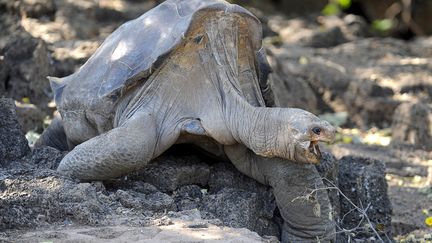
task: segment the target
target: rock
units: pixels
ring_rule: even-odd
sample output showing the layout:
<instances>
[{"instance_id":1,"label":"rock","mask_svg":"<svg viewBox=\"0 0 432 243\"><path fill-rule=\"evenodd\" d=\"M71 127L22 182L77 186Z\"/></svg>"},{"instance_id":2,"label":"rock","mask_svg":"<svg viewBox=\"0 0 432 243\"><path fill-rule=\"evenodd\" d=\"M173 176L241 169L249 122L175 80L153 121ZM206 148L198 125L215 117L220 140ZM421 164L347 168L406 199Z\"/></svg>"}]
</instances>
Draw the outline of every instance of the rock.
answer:
<instances>
[{"instance_id":1,"label":"rock","mask_svg":"<svg viewBox=\"0 0 432 243\"><path fill-rule=\"evenodd\" d=\"M41 147L38 147L33 149L31 158L30 159L30 163L35 165L39 168L42 169L42 168L47 169L56 170L59 164L62 159L67 153L68 152L63 152L51 147L45 146Z\"/></svg>"},{"instance_id":2,"label":"rock","mask_svg":"<svg viewBox=\"0 0 432 243\"><path fill-rule=\"evenodd\" d=\"M360 16L352 14L347 14L343 19L345 25L351 35L358 37L369 37L370 35L369 26L364 18Z\"/></svg>"},{"instance_id":3,"label":"rock","mask_svg":"<svg viewBox=\"0 0 432 243\"><path fill-rule=\"evenodd\" d=\"M239 172L231 163L225 163L221 162L223 163L218 163L211 166L210 178L208 184L210 193L216 193L221 190L225 188L231 188L243 190L260 193L260 194L270 190L270 187L267 187L252 179Z\"/></svg>"},{"instance_id":4,"label":"rock","mask_svg":"<svg viewBox=\"0 0 432 243\"><path fill-rule=\"evenodd\" d=\"M19 180L10 179L0 180L0 196L0 229L10 229L22 227L30 227L38 224L38 215L44 215L44 222L51 222L59 218L64 217L65 214L63 209L57 208L54 209L50 204L54 202L53 194L49 191L56 191L57 193L61 181L55 178L46 178L42 179ZM49 211L49 217L47 214Z\"/></svg>"},{"instance_id":5,"label":"rock","mask_svg":"<svg viewBox=\"0 0 432 243\"><path fill-rule=\"evenodd\" d=\"M141 193L132 191L127 191L119 190L114 194L124 208L132 208L136 210L143 210L157 212L163 212L166 210L176 210L175 204L173 199L165 193L157 192L148 195Z\"/></svg>"},{"instance_id":6,"label":"rock","mask_svg":"<svg viewBox=\"0 0 432 243\"><path fill-rule=\"evenodd\" d=\"M198 186L194 185L189 185L181 187L173 193L173 196L178 209L179 210L181 211L186 210L190 210L199 208L203 195L202 189Z\"/></svg>"},{"instance_id":7,"label":"rock","mask_svg":"<svg viewBox=\"0 0 432 243\"><path fill-rule=\"evenodd\" d=\"M49 207L50 211L54 209L60 210L64 210L64 214L66 214L62 216L65 218L69 216L75 221L77 221L82 224L90 225L94 225L101 224L104 217L108 212L108 205L106 204L100 199L101 193L96 190L96 187L89 183L68 183L65 185L58 187L59 191L58 198L55 198L55 194L51 193L46 193L52 197L53 197L59 201L50 203L55 203L56 207Z\"/></svg>"},{"instance_id":8,"label":"rock","mask_svg":"<svg viewBox=\"0 0 432 243\"><path fill-rule=\"evenodd\" d=\"M182 186L194 184L202 185L206 185L208 181L210 170L207 164L200 162L198 158L193 156L176 157L168 156L162 156L154 161L144 169L131 175L131 178L135 180L141 180L157 187L161 192L171 192Z\"/></svg>"},{"instance_id":9,"label":"rock","mask_svg":"<svg viewBox=\"0 0 432 243\"><path fill-rule=\"evenodd\" d=\"M47 116L47 113L43 111L39 108L36 106L32 104L23 103L16 101L15 102L17 115L19 122L21 125L25 134L26 132L32 131L36 132L40 134L43 132L44 126L44 120Z\"/></svg>"},{"instance_id":10,"label":"rock","mask_svg":"<svg viewBox=\"0 0 432 243\"><path fill-rule=\"evenodd\" d=\"M159 218L154 221L153 220L154 225L159 226L165 226L172 225L173 223L171 219L172 218L166 217L168 216L164 216L160 218Z\"/></svg>"},{"instance_id":11,"label":"rock","mask_svg":"<svg viewBox=\"0 0 432 243\"><path fill-rule=\"evenodd\" d=\"M12 99L4 98L0 98L0 165L4 165L8 162L14 160L19 159L26 155L30 152L30 149L19 124L16 115L15 106Z\"/></svg>"},{"instance_id":12,"label":"rock","mask_svg":"<svg viewBox=\"0 0 432 243\"><path fill-rule=\"evenodd\" d=\"M279 231L273 219L274 213L276 206L275 200L271 189L242 174L229 163L217 163L211 167L209 186L209 193L204 196L202 200L201 210L210 213L209 218L213 216L223 221L224 225L235 227L245 227L255 231L262 235L279 235Z\"/></svg>"},{"instance_id":13,"label":"rock","mask_svg":"<svg viewBox=\"0 0 432 243\"><path fill-rule=\"evenodd\" d=\"M401 103L393 98L394 92L389 88L380 86L369 80L362 80L360 81L350 83L348 88L343 97L347 107L351 107L353 109L347 109L349 115L360 127L365 128L373 124L382 127L388 127L391 122L395 108Z\"/></svg>"},{"instance_id":14,"label":"rock","mask_svg":"<svg viewBox=\"0 0 432 243\"><path fill-rule=\"evenodd\" d=\"M367 158L350 156L345 156L339 162L339 187L342 193L354 204L361 209L367 209L366 213L373 225L372 225L382 236L386 234L391 238L391 221L392 207L387 192L387 183L385 177L385 166L383 162ZM341 219L340 226L346 229L352 229L356 227L362 219L362 215L359 211L354 209L353 205L344 197L340 195L340 204L341 210L340 215ZM367 220L364 218L360 227L366 227L364 231L355 231L355 238L363 239L367 239L371 237L376 237L367 225Z\"/></svg>"},{"instance_id":15,"label":"rock","mask_svg":"<svg viewBox=\"0 0 432 243\"><path fill-rule=\"evenodd\" d=\"M56 10L54 0L5 0L0 1L0 7L2 4L8 14L18 14L24 17L36 18L47 17L52 17Z\"/></svg>"},{"instance_id":16,"label":"rock","mask_svg":"<svg viewBox=\"0 0 432 243\"><path fill-rule=\"evenodd\" d=\"M342 94L344 94L350 82L350 78L348 75L348 70L343 66L335 62L315 54L311 49L292 45L287 45L282 48L271 48L269 52L273 58L270 63L275 72L274 85L276 95L283 107L296 107L305 109L315 113L333 112L333 103L339 104L343 104Z\"/></svg>"},{"instance_id":17,"label":"rock","mask_svg":"<svg viewBox=\"0 0 432 243\"><path fill-rule=\"evenodd\" d=\"M289 71L286 67L286 62L282 61L275 56L269 54L268 59L271 64L273 71L270 76L272 83L273 90L279 105L282 107L294 107L301 108L307 110L311 112L318 112L318 101L316 95L309 85L307 81L303 77L295 75Z\"/></svg>"},{"instance_id":18,"label":"rock","mask_svg":"<svg viewBox=\"0 0 432 243\"><path fill-rule=\"evenodd\" d=\"M312 35L308 37L301 40L300 40L303 46L318 48L326 48L335 46L344 43L348 42L348 40L345 36L340 27L333 27L322 31L313 33Z\"/></svg>"},{"instance_id":19,"label":"rock","mask_svg":"<svg viewBox=\"0 0 432 243\"><path fill-rule=\"evenodd\" d=\"M425 104L421 102L411 102L407 103L404 103L398 106L395 112L393 117L392 128L392 145L405 144L411 145L419 149L432 150L432 104Z\"/></svg>"},{"instance_id":20,"label":"rock","mask_svg":"<svg viewBox=\"0 0 432 243\"><path fill-rule=\"evenodd\" d=\"M273 207L269 207L268 203L264 202L266 198L272 198L271 194L263 195L257 194L259 193L242 190L230 188L225 188L214 194L209 194L204 197L200 210L210 213L203 218L216 217L223 221L224 225L232 227L245 227L254 231L261 235L279 235L279 229L276 224L272 221L273 213L276 207L273 200Z\"/></svg>"},{"instance_id":21,"label":"rock","mask_svg":"<svg viewBox=\"0 0 432 243\"><path fill-rule=\"evenodd\" d=\"M40 39L30 37L28 38L18 38L11 42L4 48L0 51L0 55L3 55L2 66L4 65L0 75L0 86L5 86L6 95L20 101L24 98L43 109L48 109L47 104L52 97L49 83L46 77L51 74L50 57L45 43Z\"/></svg>"},{"instance_id":22,"label":"rock","mask_svg":"<svg viewBox=\"0 0 432 243\"><path fill-rule=\"evenodd\" d=\"M52 176L41 178L28 178L22 177L18 179L10 179L0 180L1 188L0 195L4 195L0 199L0 229L7 229L28 227L32 227L46 223L60 222L69 218L77 222L93 225L100 223L103 214L106 214L106 205L99 201L97 191L88 183L81 183L77 184ZM43 218L43 222L38 221Z\"/></svg>"}]
</instances>

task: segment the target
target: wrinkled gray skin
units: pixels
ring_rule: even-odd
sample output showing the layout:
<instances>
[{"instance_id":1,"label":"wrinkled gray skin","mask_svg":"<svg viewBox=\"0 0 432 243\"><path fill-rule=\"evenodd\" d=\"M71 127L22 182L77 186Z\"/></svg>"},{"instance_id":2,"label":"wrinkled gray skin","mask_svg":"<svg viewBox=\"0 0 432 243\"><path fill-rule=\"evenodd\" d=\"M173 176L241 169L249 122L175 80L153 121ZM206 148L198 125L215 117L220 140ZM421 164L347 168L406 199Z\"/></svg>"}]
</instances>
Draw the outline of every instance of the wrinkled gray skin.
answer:
<instances>
[{"instance_id":1,"label":"wrinkled gray skin","mask_svg":"<svg viewBox=\"0 0 432 243\"><path fill-rule=\"evenodd\" d=\"M284 221L282 238L284 242L315 241L327 242L334 238L334 226L330 210L329 200L325 191L320 191L309 200L297 199L311 189L324 186L313 164L319 162L320 153L314 145L319 141L329 141L333 139L335 131L332 126L306 111L298 109L264 107L272 103L271 91L267 83L267 69L264 52L261 47L261 25L254 16L241 7L216 0L193 0L189 1L169 0L138 18L123 25L110 36L78 72L62 79L54 78L50 79L61 118L56 118L37 143L71 150L60 163L58 170L63 173L82 180L103 180L117 177L142 168L175 143L194 143L218 155L223 154L231 160L238 170L262 183L273 187L278 206Z\"/></svg>"}]
</instances>

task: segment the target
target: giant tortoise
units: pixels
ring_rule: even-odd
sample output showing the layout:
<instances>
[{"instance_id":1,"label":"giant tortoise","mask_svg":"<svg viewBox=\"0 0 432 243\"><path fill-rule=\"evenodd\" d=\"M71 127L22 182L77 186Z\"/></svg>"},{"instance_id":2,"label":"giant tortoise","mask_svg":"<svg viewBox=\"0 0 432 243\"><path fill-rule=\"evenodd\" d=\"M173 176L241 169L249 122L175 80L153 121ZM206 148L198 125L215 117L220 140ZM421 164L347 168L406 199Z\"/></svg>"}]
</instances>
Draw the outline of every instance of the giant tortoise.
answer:
<instances>
[{"instance_id":1,"label":"giant tortoise","mask_svg":"<svg viewBox=\"0 0 432 243\"><path fill-rule=\"evenodd\" d=\"M152 160L177 143L192 143L218 155L224 154L243 174L272 187L278 207L284 220L282 235L282 242L314 241L318 239L322 242L333 240L335 228L331 213L329 200L325 190L319 190L311 200L295 200L309 188L323 187L323 183L313 164L319 162L321 154L318 147L318 141L329 141L333 139L335 130L330 124L301 109L272 107L274 103L272 92L267 80L270 69L261 43L262 33L260 21L244 8L219 0L168 0L138 18L122 25L108 37L88 61L75 74L62 78L49 78L58 110L62 118L56 118L43 134L38 143L70 151L59 164L58 171L81 180L103 180L121 176L144 167Z\"/></svg>"}]
</instances>

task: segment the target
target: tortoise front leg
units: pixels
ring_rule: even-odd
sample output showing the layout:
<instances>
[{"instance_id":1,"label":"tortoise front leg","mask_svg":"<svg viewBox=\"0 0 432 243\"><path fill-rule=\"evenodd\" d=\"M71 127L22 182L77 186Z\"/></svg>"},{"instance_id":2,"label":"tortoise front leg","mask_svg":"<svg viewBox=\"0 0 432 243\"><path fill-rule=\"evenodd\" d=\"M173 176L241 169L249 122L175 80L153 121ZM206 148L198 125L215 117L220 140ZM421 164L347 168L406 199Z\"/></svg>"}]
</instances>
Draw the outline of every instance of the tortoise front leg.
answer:
<instances>
[{"instance_id":1,"label":"tortoise front leg","mask_svg":"<svg viewBox=\"0 0 432 243\"><path fill-rule=\"evenodd\" d=\"M111 179L128 173L143 167L161 151L157 150L165 149L172 145L175 141L176 137L165 137L164 140L157 143L156 128L156 123L152 115L142 112L136 114L132 117L124 124L110 131L93 138L77 146L63 158L57 170L63 173L82 180L100 180Z\"/></svg>"},{"instance_id":2,"label":"tortoise front leg","mask_svg":"<svg viewBox=\"0 0 432 243\"><path fill-rule=\"evenodd\" d=\"M331 205L326 190L318 190L310 196L306 197L312 189L320 188L324 188L323 183L314 165L310 164L300 164L277 158L267 158L259 156L255 154L243 145L237 144L238 145L225 146L225 151L228 157L239 171L252 178L266 185L270 185L273 189L277 204L284 221L282 232L282 242L327 242L334 241L335 237L335 225L331 213Z\"/></svg>"},{"instance_id":3,"label":"tortoise front leg","mask_svg":"<svg viewBox=\"0 0 432 243\"><path fill-rule=\"evenodd\" d=\"M51 123L43 132L39 139L35 142L35 147L47 146L55 148L61 151L67 151L70 149L69 148L66 135L64 130L63 123L63 122L60 116L58 116L53 119Z\"/></svg>"}]
</instances>

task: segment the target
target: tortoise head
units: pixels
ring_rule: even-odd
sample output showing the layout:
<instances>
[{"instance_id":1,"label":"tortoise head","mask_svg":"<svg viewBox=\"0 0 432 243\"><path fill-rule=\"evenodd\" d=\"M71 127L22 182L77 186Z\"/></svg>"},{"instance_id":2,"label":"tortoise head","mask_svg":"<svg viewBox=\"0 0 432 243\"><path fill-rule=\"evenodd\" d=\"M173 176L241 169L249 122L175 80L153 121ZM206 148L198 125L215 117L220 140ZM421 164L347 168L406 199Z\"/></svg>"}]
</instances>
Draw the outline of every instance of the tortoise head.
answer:
<instances>
[{"instance_id":1,"label":"tortoise head","mask_svg":"<svg viewBox=\"0 0 432 243\"><path fill-rule=\"evenodd\" d=\"M282 152L282 154L277 156L297 162L306 163L319 163L321 158L321 154L318 143L321 142L332 142L335 136L336 131L335 128L326 121L320 119L312 113L301 109L290 108L286 109L281 109L279 124L281 125L281 132L277 136L279 142L277 150Z\"/></svg>"}]
</instances>

